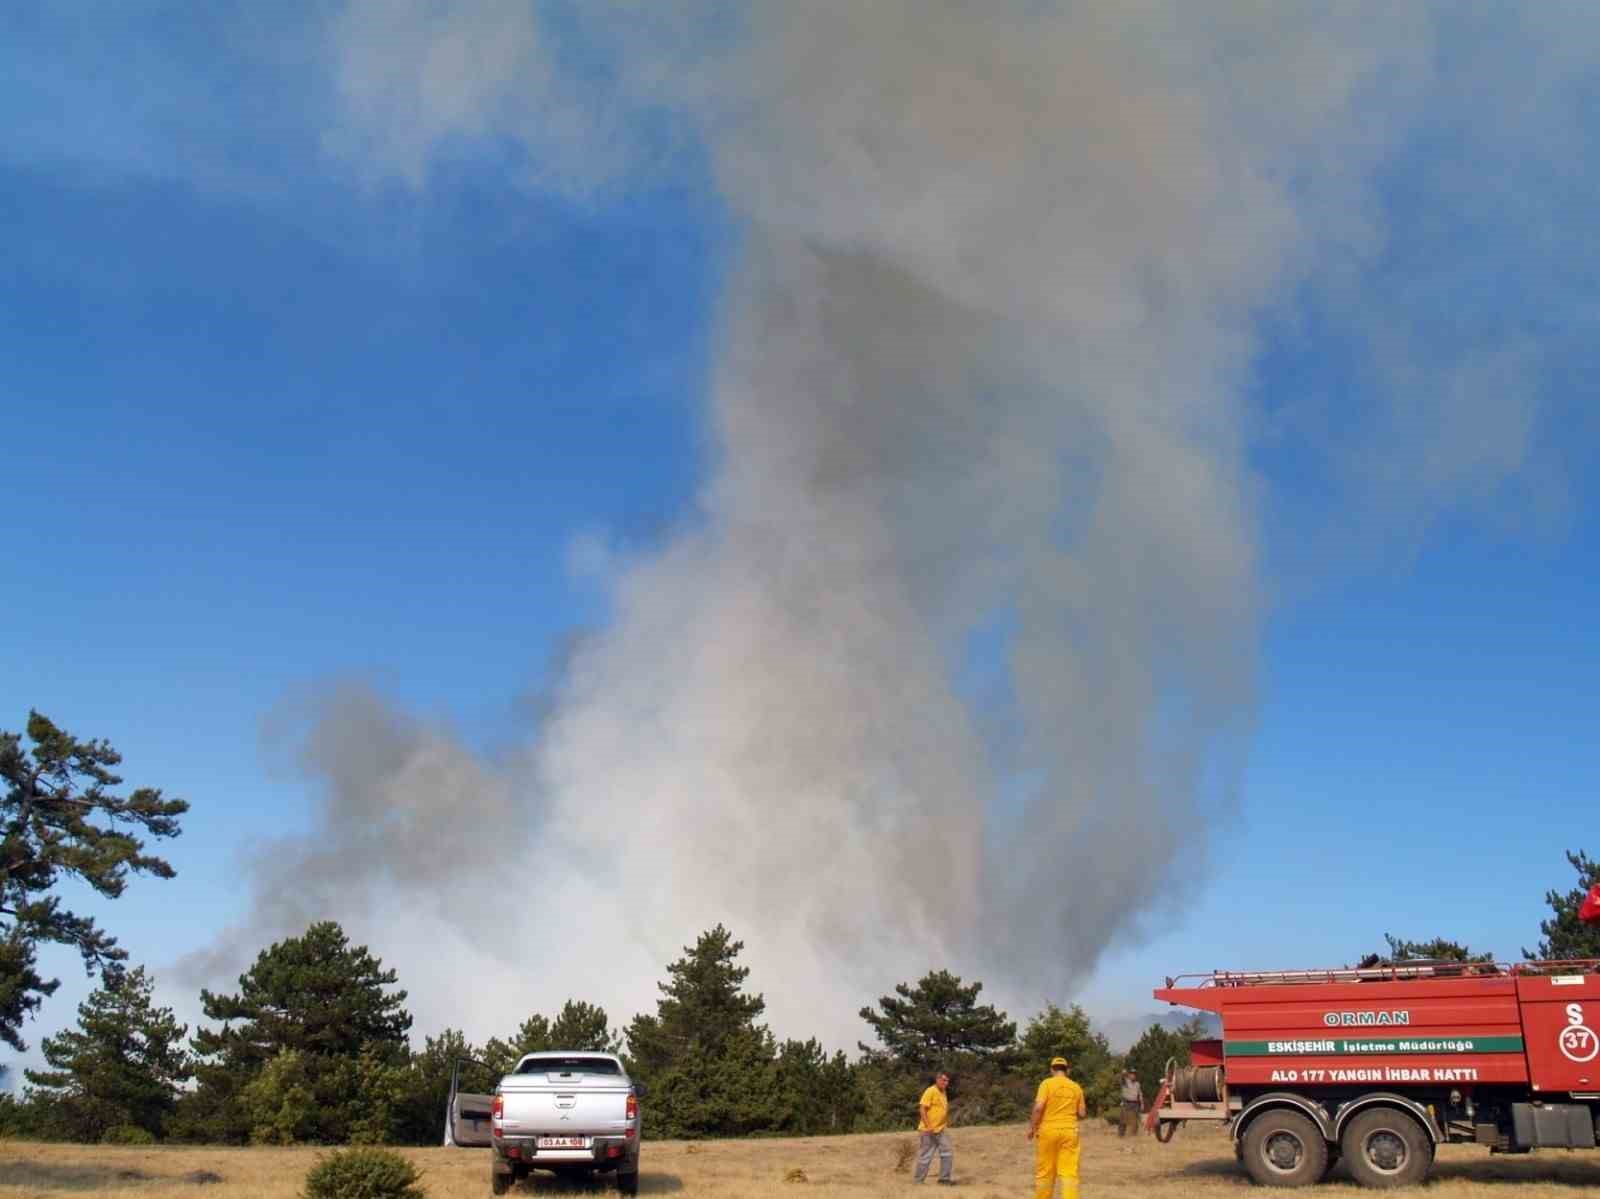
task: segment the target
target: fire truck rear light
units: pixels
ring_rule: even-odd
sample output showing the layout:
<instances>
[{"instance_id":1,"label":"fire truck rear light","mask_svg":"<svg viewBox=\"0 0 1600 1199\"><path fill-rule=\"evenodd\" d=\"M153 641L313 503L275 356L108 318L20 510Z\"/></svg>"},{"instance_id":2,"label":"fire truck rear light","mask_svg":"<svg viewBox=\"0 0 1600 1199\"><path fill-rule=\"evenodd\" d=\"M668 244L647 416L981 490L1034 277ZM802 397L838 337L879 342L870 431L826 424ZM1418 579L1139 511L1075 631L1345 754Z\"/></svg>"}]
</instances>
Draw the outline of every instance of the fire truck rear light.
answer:
<instances>
[{"instance_id":1,"label":"fire truck rear light","mask_svg":"<svg viewBox=\"0 0 1600 1199\"><path fill-rule=\"evenodd\" d=\"M608 1147L607 1152L607 1157L613 1159L622 1157L624 1151L622 1146L613 1145Z\"/></svg>"},{"instance_id":2,"label":"fire truck rear light","mask_svg":"<svg viewBox=\"0 0 1600 1199\"><path fill-rule=\"evenodd\" d=\"M521 1147L513 1145L507 1149L507 1156L511 1159L521 1159Z\"/></svg>"}]
</instances>

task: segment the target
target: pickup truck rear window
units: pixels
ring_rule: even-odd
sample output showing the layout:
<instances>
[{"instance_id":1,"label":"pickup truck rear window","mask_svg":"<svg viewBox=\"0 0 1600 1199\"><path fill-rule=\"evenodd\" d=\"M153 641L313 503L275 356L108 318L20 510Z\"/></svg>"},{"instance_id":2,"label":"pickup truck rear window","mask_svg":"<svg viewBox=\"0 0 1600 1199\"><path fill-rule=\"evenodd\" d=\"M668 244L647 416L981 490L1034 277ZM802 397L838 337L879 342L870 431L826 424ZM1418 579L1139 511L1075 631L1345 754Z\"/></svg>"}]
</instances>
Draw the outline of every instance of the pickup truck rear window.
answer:
<instances>
[{"instance_id":1,"label":"pickup truck rear window","mask_svg":"<svg viewBox=\"0 0 1600 1199\"><path fill-rule=\"evenodd\" d=\"M518 1065L516 1072L520 1074L543 1073L583 1073L601 1075L621 1075L621 1070L616 1062L606 1058L561 1056L531 1058Z\"/></svg>"}]
</instances>

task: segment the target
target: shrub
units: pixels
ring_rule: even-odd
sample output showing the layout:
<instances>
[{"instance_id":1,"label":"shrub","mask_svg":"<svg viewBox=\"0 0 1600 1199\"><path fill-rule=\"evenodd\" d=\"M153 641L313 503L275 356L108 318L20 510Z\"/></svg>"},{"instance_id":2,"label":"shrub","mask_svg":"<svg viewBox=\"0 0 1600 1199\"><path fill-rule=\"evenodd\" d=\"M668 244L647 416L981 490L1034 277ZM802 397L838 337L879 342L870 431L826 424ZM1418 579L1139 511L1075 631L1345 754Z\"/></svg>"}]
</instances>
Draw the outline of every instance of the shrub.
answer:
<instances>
[{"instance_id":1,"label":"shrub","mask_svg":"<svg viewBox=\"0 0 1600 1199\"><path fill-rule=\"evenodd\" d=\"M392 1150L369 1147L360 1147L335 1152L319 1160L306 1176L304 1199L424 1199L426 1193L420 1184L422 1177L410 1161Z\"/></svg>"},{"instance_id":2,"label":"shrub","mask_svg":"<svg viewBox=\"0 0 1600 1199\"><path fill-rule=\"evenodd\" d=\"M123 1123L114 1125L106 1129L100 1139L102 1144L131 1145L151 1145L155 1143L155 1138L151 1132L137 1125Z\"/></svg>"}]
</instances>

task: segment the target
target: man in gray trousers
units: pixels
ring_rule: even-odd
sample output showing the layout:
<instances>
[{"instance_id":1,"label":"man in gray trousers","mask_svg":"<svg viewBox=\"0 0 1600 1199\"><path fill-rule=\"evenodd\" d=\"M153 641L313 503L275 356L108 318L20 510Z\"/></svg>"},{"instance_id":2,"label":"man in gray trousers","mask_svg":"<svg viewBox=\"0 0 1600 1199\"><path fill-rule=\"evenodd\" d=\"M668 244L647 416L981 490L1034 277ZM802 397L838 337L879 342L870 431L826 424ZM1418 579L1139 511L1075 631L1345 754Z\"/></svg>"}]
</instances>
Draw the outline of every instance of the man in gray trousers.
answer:
<instances>
[{"instance_id":1,"label":"man in gray trousers","mask_svg":"<svg viewBox=\"0 0 1600 1199\"><path fill-rule=\"evenodd\" d=\"M952 1185L953 1150L948 1131L948 1103L946 1092L950 1079L946 1072L941 1071L919 1099L919 1130L920 1143L913 1181L920 1184L924 1181L936 1150L940 1159L940 1171L939 1184Z\"/></svg>"},{"instance_id":2,"label":"man in gray trousers","mask_svg":"<svg viewBox=\"0 0 1600 1199\"><path fill-rule=\"evenodd\" d=\"M1120 1087L1121 1105L1121 1117L1119 1125L1119 1138L1126 1137L1130 1131L1137 1137L1139 1130L1139 1119L1144 1110L1142 1090L1136 1072L1130 1069L1124 1071Z\"/></svg>"}]
</instances>

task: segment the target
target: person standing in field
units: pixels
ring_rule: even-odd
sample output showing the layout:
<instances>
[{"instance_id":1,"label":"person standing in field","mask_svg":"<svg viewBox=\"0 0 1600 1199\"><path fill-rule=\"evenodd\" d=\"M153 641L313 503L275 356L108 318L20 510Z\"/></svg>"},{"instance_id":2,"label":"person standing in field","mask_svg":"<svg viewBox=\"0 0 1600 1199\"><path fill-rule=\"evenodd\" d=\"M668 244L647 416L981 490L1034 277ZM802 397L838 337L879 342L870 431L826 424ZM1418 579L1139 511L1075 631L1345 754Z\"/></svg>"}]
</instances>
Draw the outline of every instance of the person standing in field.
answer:
<instances>
[{"instance_id":1,"label":"person standing in field","mask_svg":"<svg viewBox=\"0 0 1600 1199\"><path fill-rule=\"evenodd\" d=\"M1084 1094L1080 1086L1068 1076L1068 1061L1058 1056L1050 1062L1051 1074L1038 1087L1031 1115L1027 1138L1035 1143L1035 1199L1052 1199L1058 1178L1062 1184L1061 1199L1078 1199L1080 1146L1078 1121L1087 1115Z\"/></svg>"},{"instance_id":2,"label":"person standing in field","mask_svg":"<svg viewBox=\"0 0 1600 1199\"><path fill-rule=\"evenodd\" d=\"M950 1079L946 1072L941 1071L919 1099L919 1122L918 1127L920 1142L913 1182L920 1184L924 1181L936 1150L940 1159L939 1184L949 1185L953 1183L953 1150L948 1131L948 1102L946 1093Z\"/></svg>"},{"instance_id":3,"label":"person standing in field","mask_svg":"<svg viewBox=\"0 0 1600 1199\"><path fill-rule=\"evenodd\" d=\"M1136 1072L1130 1069L1124 1071L1121 1084L1121 1117L1119 1127L1119 1138L1127 1136L1130 1130L1137 1136L1139 1125L1139 1117L1144 1111L1142 1091Z\"/></svg>"}]
</instances>

